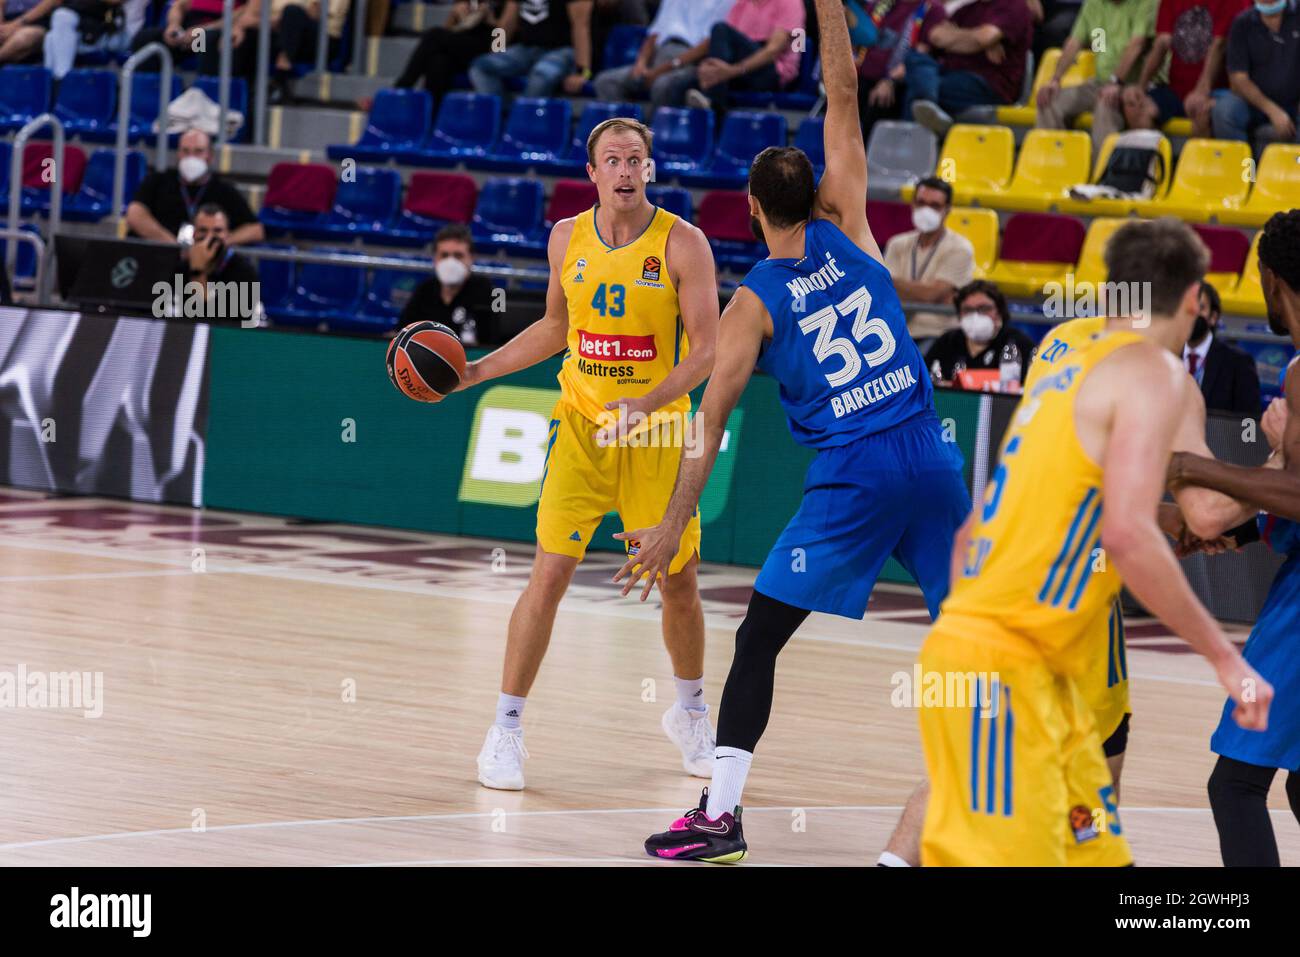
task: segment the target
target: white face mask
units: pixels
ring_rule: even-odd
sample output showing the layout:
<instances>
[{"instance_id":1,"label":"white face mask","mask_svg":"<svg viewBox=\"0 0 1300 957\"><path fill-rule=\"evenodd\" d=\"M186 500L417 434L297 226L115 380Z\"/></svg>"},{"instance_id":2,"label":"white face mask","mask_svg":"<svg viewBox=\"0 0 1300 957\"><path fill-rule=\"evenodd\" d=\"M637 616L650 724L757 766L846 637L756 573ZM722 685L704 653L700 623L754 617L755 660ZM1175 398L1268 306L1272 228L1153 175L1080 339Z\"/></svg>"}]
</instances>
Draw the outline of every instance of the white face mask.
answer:
<instances>
[{"instance_id":1,"label":"white face mask","mask_svg":"<svg viewBox=\"0 0 1300 957\"><path fill-rule=\"evenodd\" d=\"M912 216L914 227L922 233L932 233L941 227L943 220L942 214L928 207L922 206L913 207Z\"/></svg>"},{"instance_id":2,"label":"white face mask","mask_svg":"<svg viewBox=\"0 0 1300 957\"><path fill-rule=\"evenodd\" d=\"M961 329L967 338L976 343L986 343L992 340L995 334L995 325L992 317L978 312L964 313L960 318Z\"/></svg>"},{"instance_id":3,"label":"white face mask","mask_svg":"<svg viewBox=\"0 0 1300 957\"><path fill-rule=\"evenodd\" d=\"M464 282L469 274L469 269L463 262L456 258L449 256L438 260L435 264L435 272L440 282L446 286L457 286Z\"/></svg>"},{"instance_id":4,"label":"white face mask","mask_svg":"<svg viewBox=\"0 0 1300 957\"><path fill-rule=\"evenodd\" d=\"M194 182L202 178L208 171L208 163L200 157L188 156L181 159L178 164L179 173L186 182Z\"/></svg>"}]
</instances>

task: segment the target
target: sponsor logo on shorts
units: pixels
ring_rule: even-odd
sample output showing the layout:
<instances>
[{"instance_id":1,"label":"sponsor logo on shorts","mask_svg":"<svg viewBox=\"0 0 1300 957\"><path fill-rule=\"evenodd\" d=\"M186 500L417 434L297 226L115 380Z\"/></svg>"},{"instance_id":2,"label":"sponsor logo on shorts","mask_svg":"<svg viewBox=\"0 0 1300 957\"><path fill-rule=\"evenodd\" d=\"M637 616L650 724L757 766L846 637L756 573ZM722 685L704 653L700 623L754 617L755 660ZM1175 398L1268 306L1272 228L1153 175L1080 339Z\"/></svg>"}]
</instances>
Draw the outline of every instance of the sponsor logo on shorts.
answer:
<instances>
[{"instance_id":1,"label":"sponsor logo on shorts","mask_svg":"<svg viewBox=\"0 0 1300 957\"><path fill-rule=\"evenodd\" d=\"M590 359L617 360L639 362L657 359L657 349L654 335L627 335L594 333L586 330L579 330L579 357Z\"/></svg>"},{"instance_id":2,"label":"sponsor logo on shorts","mask_svg":"<svg viewBox=\"0 0 1300 957\"><path fill-rule=\"evenodd\" d=\"M1092 811L1083 805L1076 805L1069 810L1069 823L1077 844L1081 844L1098 837L1099 833Z\"/></svg>"}]
</instances>

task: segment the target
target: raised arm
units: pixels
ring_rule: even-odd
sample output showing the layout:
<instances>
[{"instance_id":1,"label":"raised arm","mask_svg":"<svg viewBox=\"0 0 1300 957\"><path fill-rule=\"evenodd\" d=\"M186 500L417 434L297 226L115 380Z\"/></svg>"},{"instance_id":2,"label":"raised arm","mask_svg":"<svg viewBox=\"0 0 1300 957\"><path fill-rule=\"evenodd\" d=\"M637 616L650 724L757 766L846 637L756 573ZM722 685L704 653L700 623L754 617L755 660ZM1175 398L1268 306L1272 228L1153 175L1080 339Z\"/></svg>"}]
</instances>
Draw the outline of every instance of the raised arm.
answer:
<instances>
[{"instance_id":1,"label":"raised arm","mask_svg":"<svg viewBox=\"0 0 1300 957\"><path fill-rule=\"evenodd\" d=\"M479 359L466 365L466 371L456 391L529 367L561 351L566 346L569 324L567 299L561 284L561 271L567 247L573 231L573 220L561 220L552 230L548 243L548 256L550 268L545 314L509 342Z\"/></svg>"},{"instance_id":2,"label":"raised arm","mask_svg":"<svg viewBox=\"0 0 1300 957\"><path fill-rule=\"evenodd\" d=\"M666 576L686 526L697 509L700 497L718 455L727 421L751 376L765 335L770 334L770 318L758 297L747 288L741 286L732 297L722 315L719 326L719 337L723 345L717 353L712 374L692 424L696 441L684 449L674 489L664 515L657 526L615 534L614 538L637 543L639 549L614 576L615 583L628 577L622 593L626 595L642 578L646 579L640 600L646 599L661 576Z\"/></svg>"},{"instance_id":3,"label":"raised arm","mask_svg":"<svg viewBox=\"0 0 1300 957\"><path fill-rule=\"evenodd\" d=\"M880 249L870 230L866 215L867 177L866 157L858 109L858 80L851 49L844 6L840 0L815 0L820 37L822 70L827 102L824 124L824 146L828 164L819 184L814 209L814 216L831 220L864 251L878 260L884 261Z\"/></svg>"}]
</instances>

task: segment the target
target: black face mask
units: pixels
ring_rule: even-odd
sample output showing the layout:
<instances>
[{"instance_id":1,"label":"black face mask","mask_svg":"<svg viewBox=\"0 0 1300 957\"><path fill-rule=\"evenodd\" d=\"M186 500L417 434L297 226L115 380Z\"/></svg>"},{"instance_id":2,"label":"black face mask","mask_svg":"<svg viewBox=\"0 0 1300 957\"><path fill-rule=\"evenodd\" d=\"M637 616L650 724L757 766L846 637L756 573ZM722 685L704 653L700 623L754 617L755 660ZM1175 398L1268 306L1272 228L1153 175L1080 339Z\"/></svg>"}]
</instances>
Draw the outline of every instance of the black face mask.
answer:
<instances>
[{"instance_id":1,"label":"black face mask","mask_svg":"<svg viewBox=\"0 0 1300 957\"><path fill-rule=\"evenodd\" d=\"M1189 339L1189 344L1197 344L1202 341L1210 329L1209 321L1207 317L1198 314L1191 332Z\"/></svg>"},{"instance_id":2,"label":"black face mask","mask_svg":"<svg viewBox=\"0 0 1300 957\"><path fill-rule=\"evenodd\" d=\"M751 215L750 220L750 226L751 232L760 243L765 243L765 237L760 223L757 217Z\"/></svg>"}]
</instances>

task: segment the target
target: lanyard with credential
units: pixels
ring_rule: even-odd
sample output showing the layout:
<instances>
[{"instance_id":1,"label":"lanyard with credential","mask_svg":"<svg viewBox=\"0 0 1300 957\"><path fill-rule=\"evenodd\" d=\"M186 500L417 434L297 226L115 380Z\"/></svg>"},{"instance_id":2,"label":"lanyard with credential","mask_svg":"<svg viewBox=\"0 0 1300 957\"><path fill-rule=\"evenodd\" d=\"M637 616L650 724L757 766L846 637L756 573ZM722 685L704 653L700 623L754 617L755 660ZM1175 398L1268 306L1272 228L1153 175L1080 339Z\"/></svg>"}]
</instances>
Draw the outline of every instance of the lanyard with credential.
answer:
<instances>
[{"instance_id":1,"label":"lanyard with credential","mask_svg":"<svg viewBox=\"0 0 1300 957\"><path fill-rule=\"evenodd\" d=\"M920 273L918 273L917 266L917 249L919 245L919 236L917 244L914 245L911 251L911 278L914 282L925 272L937 251L941 242L943 237L941 235L931 249L920 269Z\"/></svg>"},{"instance_id":2,"label":"lanyard with credential","mask_svg":"<svg viewBox=\"0 0 1300 957\"><path fill-rule=\"evenodd\" d=\"M196 211L200 205L208 183L203 184L199 189L196 197L191 201L189 191L183 181L180 186L183 202L186 208L189 222L193 222Z\"/></svg>"}]
</instances>

